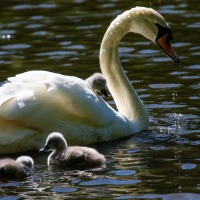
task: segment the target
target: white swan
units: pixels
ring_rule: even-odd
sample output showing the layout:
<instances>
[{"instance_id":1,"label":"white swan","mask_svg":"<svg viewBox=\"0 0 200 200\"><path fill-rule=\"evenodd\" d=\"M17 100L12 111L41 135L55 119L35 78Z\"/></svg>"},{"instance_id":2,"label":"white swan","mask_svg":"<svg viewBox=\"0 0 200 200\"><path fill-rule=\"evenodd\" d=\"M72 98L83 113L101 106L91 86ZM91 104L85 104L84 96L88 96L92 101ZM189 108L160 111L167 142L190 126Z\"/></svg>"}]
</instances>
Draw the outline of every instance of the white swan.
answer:
<instances>
[{"instance_id":1,"label":"white swan","mask_svg":"<svg viewBox=\"0 0 200 200\"><path fill-rule=\"evenodd\" d=\"M138 33L158 44L176 63L180 60L169 43L172 38L172 34L169 26L162 16L154 10L150 8L140 7L136 7L119 15L111 24L105 34L102 43L100 51L100 64L102 72L106 78L109 91L113 97L118 110L118 113L100 97L96 95L88 86L88 83L80 78L53 73L45 71L31 71L20 74L8 79L9 83L4 84L0 89L0 132L1 136L0 145L0 152L4 153L38 149L41 144L42 138L46 137L49 133L55 131L62 132L70 145L75 144L87 144L111 140L131 135L142 130L148 129L149 121L147 112L143 104L127 78L121 67L118 55L118 45L123 36L128 32Z\"/></svg>"},{"instance_id":2,"label":"white swan","mask_svg":"<svg viewBox=\"0 0 200 200\"><path fill-rule=\"evenodd\" d=\"M57 132L52 132L54 133L49 134L46 140L45 146L41 149L40 148L40 152L45 152L51 150L52 152L48 157L47 164L50 165L54 165L66 167L79 168L85 168L98 167L103 165L103 164L106 160L103 154L100 154L96 149L83 146L68 146L66 141L62 134Z\"/></svg>"}]
</instances>

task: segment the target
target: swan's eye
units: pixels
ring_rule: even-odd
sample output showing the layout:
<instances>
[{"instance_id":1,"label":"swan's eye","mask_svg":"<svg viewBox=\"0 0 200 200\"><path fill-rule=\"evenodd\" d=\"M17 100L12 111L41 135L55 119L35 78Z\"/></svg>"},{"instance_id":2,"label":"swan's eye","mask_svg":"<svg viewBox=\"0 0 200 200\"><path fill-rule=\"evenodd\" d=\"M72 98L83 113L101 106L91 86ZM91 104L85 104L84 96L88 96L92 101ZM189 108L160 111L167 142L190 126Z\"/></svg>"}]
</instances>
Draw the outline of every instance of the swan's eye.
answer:
<instances>
[{"instance_id":1,"label":"swan's eye","mask_svg":"<svg viewBox=\"0 0 200 200\"><path fill-rule=\"evenodd\" d=\"M173 39L172 32L170 28L167 28L162 26L158 24L155 25L158 27L158 34L156 40L157 40L162 37L166 35L167 35L167 41L169 41Z\"/></svg>"},{"instance_id":2,"label":"swan's eye","mask_svg":"<svg viewBox=\"0 0 200 200\"><path fill-rule=\"evenodd\" d=\"M164 27L158 24L155 25L158 27L158 34L156 40L156 41L164 36L166 36L166 42L169 47L170 45L170 40L174 39L173 38L171 29L169 28Z\"/></svg>"}]
</instances>

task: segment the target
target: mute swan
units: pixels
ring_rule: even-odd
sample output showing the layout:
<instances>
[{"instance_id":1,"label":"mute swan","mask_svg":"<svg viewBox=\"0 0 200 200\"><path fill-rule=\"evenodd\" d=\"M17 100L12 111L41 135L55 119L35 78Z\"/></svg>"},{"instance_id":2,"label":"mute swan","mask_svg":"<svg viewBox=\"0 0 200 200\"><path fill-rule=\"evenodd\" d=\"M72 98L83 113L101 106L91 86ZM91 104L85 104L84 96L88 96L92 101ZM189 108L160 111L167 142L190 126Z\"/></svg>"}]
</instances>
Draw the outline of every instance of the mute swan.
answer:
<instances>
[{"instance_id":1,"label":"mute swan","mask_svg":"<svg viewBox=\"0 0 200 200\"><path fill-rule=\"evenodd\" d=\"M89 167L100 166L105 162L105 158L103 154L98 153L95 149L87 147L74 146L68 147L65 139L62 134L57 132L54 132L48 135L45 146L39 152L53 150L53 152L49 155L47 163L49 165L55 165L69 167Z\"/></svg>"},{"instance_id":2,"label":"mute swan","mask_svg":"<svg viewBox=\"0 0 200 200\"><path fill-rule=\"evenodd\" d=\"M2 159L0 161L0 179L9 178L7 179L12 179L23 178L31 175L32 173L33 175L34 167L34 162L32 158L28 156L21 156L16 159L16 160L8 158Z\"/></svg>"},{"instance_id":3,"label":"mute swan","mask_svg":"<svg viewBox=\"0 0 200 200\"><path fill-rule=\"evenodd\" d=\"M175 62L179 62L179 58L171 46L170 41L172 38L172 33L168 24L160 14L151 8L141 7L135 7L119 15L111 24L104 35L100 50L100 64L101 70L107 81L108 88L115 101L118 112L115 110L100 97L94 93L85 81L79 78L45 71L31 71L16 75L15 77L8 78L9 83L4 84L0 89L0 132L1 136L0 145L0 153L16 152L28 150L35 150L39 148L43 137L54 131L62 132L70 145L75 144L87 144L111 140L131 135L138 132L148 129L149 121L148 114L142 102L123 71L118 55L118 47L120 41L126 33L131 32L141 34L148 39L159 45L162 50Z\"/></svg>"},{"instance_id":4,"label":"mute swan","mask_svg":"<svg viewBox=\"0 0 200 200\"><path fill-rule=\"evenodd\" d=\"M103 94L104 94L105 97L109 97L108 96L106 89L106 80L104 76L100 73L94 73L94 74L86 79L86 80L90 85L92 89L93 89L95 93L99 92Z\"/></svg>"}]
</instances>

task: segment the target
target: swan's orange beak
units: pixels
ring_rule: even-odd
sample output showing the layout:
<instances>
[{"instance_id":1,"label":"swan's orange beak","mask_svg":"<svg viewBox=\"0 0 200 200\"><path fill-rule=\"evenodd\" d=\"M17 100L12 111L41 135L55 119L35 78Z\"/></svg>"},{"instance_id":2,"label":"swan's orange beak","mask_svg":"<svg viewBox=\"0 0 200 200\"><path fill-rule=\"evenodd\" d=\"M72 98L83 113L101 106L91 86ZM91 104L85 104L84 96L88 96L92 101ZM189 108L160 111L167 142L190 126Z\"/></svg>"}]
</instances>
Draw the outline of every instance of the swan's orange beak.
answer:
<instances>
[{"instance_id":1,"label":"swan's orange beak","mask_svg":"<svg viewBox=\"0 0 200 200\"><path fill-rule=\"evenodd\" d=\"M168 34L165 35L156 40L156 42L167 55L176 63L179 63L180 61L180 59L172 47L168 38Z\"/></svg>"}]
</instances>

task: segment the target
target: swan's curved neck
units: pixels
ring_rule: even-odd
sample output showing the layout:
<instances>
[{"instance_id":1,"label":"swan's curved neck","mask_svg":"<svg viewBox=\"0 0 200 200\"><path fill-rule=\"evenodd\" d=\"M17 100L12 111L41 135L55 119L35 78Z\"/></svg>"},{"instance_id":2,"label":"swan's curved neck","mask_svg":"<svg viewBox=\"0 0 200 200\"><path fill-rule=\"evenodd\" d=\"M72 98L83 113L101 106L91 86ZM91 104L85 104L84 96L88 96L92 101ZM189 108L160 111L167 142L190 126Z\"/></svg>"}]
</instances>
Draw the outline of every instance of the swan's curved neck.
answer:
<instances>
[{"instance_id":1,"label":"swan's curved neck","mask_svg":"<svg viewBox=\"0 0 200 200\"><path fill-rule=\"evenodd\" d=\"M130 18L128 12L126 12L116 18L111 24L105 34L102 43L100 50L100 64L102 72L106 78L109 90L113 97L116 104L118 110L120 114L124 115L130 122L137 126L138 130L143 130L148 127L149 121L148 114L136 92L130 83L121 66L121 63L119 59L118 52L118 48L120 40L124 37L125 34L129 32L129 24Z\"/></svg>"}]
</instances>

